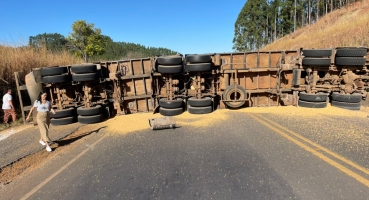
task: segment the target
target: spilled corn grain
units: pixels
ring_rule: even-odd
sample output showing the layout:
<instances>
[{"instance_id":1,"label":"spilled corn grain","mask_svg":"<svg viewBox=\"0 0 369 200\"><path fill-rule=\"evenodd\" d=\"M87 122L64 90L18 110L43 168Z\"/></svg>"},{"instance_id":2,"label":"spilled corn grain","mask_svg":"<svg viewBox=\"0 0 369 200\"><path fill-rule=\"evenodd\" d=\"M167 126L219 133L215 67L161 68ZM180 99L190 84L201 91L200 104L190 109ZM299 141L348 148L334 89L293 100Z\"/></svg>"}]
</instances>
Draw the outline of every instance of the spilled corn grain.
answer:
<instances>
[{"instance_id":1,"label":"spilled corn grain","mask_svg":"<svg viewBox=\"0 0 369 200\"><path fill-rule=\"evenodd\" d=\"M352 111L339 108L328 105L326 108L320 109L305 108L301 107L290 106L268 107L253 107L236 110L219 109L209 114L202 114L198 115L185 112L180 115L172 117L178 126L207 127L219 122L228 120L233 112L249 113L272 114L288 116L316 117L321 116L341 116L365 118L369 115L369 109L363 108L359 111ZM122 134L149 129L149 119L164 117L159 114L145 113L141 113L137 114L134 114L118 116L99 124L98 126L106 126L109 133L118 133Z\"/></svg>"},{"instance_id":2,"label":"spilled corn grain","mask_svg":"<svg viewBox=\"0 0 369 200\"><path fill-rule=\"evenodd\" d=\"M108 132L113 133L117 133L124 134L132 132L150 129L149 123L149 119L154 118L160 118L164 116L157 114L153 115L152 113L141 113L139 114L133 114L127 115L117 116L104 122L99 124L99 126L106 126ZM223 121L229 119L228 110L217 110L212 113L200 115L196 115L185 112L183 114L176 116L172 116L178 126L184 126L205 127L210 126L215 123L220 123L218 122Z\"/></svg>"},{"instance_id":3,"label":"spilled corn grain","mask_svg":"<svg viewBox=\"0 0 369 200\"><path fill-rule=\"evenodd\" d=\"M259 113L266 114L268 113L273 114L288 115L308 117L317 116L342 116L353 117L366 118L369 114L369 108L362 107L361 110L355 110L355 111L334 107L328 104L326 108L309 108L290 106L268 107L254 107L237 110L237 112L252 113Z\"/></svg>"}]
</instances>

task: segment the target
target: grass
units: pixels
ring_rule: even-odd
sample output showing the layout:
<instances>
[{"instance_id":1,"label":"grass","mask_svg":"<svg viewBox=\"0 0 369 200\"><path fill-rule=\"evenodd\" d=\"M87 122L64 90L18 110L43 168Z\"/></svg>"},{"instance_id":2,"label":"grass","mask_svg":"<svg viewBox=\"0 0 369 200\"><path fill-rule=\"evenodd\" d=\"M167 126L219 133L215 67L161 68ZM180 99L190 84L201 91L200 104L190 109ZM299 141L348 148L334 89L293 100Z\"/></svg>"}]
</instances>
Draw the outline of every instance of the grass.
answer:
<instances>
[{"instance_id":1,"label":"grass","mask_svg":"<svg viewBox=\"0 0 369 200\"><path fill-rule=\"evenodd\" d=\"M36 68L52 66L59 65L69 65L75 63L80 63L83 61L74 57L67 51L56 52L52 52L44 48L32 48L27 46L17 47L12 46L7 44L0 44L0 83L0 88L3 92L4 87L14 87L15 85L14 72L20 72L20 77L24 77L25 74L31 71L32 68Z\"/></svg>"},{"instance_id":2,"label":"grass","mask_svg":"<svg viewBox=\"0 0 369 200\"><path fill-rule=\"evenodd\" d=\"M0 124L0 131L2 131L9 128L16 127L22 125L23 125L23 120L24 119L20 118L18 119L14 122L12 122L8 124L4 123Z\"/></svg>"},{"instance_id":3,"label":"grass","mask_svg":"<svg viewBox=\"0 0 369 200\"><path fill-rule=\"evenodd\" d=\"M34 68L53 66L68 65L75 64L84 62L82 59L76 58L66 51L54 52L49 51L45 48L32 48L28 46L13 45L7 44L0 44L0 97L5 94L8 88L12 88L14 92L13 93L13 102L17 110L17 117L21 116L20 109L19 101L18 95L16 91L16 85L15 81L14 72L19 72L20 82L24 84L25 82L24 78L26 74L30 72ZM9 125L3 124L0 125L0 131L10 127L17 126L23 124L22 118L13 123ZM0 98L0 102L2 105L2 98ZM0 118L2 124L2 115Z\"/></svg>"}]
</instances>

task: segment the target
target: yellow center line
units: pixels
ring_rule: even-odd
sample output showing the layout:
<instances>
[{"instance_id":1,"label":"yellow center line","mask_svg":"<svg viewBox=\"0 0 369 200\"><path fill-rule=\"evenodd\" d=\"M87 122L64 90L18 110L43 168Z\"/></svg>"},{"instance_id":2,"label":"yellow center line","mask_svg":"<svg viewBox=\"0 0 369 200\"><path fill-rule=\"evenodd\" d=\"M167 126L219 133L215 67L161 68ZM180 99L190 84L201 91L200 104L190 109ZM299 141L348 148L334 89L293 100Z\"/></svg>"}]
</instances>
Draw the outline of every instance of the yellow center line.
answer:
<instances>
[{"instance_id":1,"label":"yellow center line","mask_svg":"<svg viewBox=\"0 0 369 200\"><path fill-rule=\"evenodd\" d=\"M251 117L267 127L284 137L294 143L301 147L307 151L318 157L327 163L335 167L350 176L354 178L361 183L368 187L369 187L369 180L368 180L363 177L331 159L319 152L313 149L289 135L286 134L279 129L267 123L258 117L255 116L251 114L249 114ZM274 125L278 125L277 124L270 122L271 121L267 120ZM278 127L280 127L279 124Z\"/></svg>"},{"instance_id":2,"label":"yellow center line","mask_svg":"<svg viewBox=\"0 0 369 200\"><path fill-rule=\"evenodd\" d=\"M369 170L357 164L352 161L347 159L342 156L338 155L338 154L333 152L328 149L323 147L316 143L315 143L308 139L293 131L288 129L285 127L280 125L275 122L271 121L271 120L261 116L257 116L260 118L287 132L302 140L311 145L321 150L338 159L344 162L361 171L369 175Z\"/></svg>"}]
</instances>

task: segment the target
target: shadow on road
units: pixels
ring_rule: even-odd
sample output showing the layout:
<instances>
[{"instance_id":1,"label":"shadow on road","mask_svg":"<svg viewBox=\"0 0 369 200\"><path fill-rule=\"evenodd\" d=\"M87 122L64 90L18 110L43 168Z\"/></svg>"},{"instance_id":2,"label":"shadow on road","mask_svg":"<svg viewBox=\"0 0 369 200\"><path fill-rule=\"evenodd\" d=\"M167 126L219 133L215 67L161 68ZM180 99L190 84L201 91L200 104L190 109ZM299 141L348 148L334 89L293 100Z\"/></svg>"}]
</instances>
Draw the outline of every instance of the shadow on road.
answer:
<instances>
[{"instance_id":1,"label":"shadow on road","mask_svg":"<svg viewBox=\"0 0 369 200\"><path fill-rule=\"evenodd\" d=\"M98 129L83 133L79 134L78 136L74 136L72 135L63 139L58 141L54 141L58 146L59 147L68 145L80 139L93 133L97 133L102 129L107 127L108 126L104 126L99 128Z\"/></svg>"}]
</instances>

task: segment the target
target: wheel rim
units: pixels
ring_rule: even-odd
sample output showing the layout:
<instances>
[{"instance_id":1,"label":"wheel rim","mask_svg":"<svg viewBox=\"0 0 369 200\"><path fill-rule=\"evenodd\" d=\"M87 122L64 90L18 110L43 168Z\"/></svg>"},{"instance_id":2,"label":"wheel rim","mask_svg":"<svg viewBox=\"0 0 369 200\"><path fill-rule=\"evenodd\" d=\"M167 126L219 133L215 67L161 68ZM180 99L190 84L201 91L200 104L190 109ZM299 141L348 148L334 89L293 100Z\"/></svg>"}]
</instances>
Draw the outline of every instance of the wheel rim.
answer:
<instances>
[{"instance_id":1,"label":"wheel rim","mask_svg":"<svg viewBox=\"0 0 369 200\"><path fill-rule=\"evenodd\" d=\"M245 99L245 96L243 92L237 88L236 90L232 89L228 92L227 91L226 100L240 100ZM243 100L242 102L224 102L229 106L235 108L237 108L243 105L244 104Z\"/></svg>"}]
</instances>

